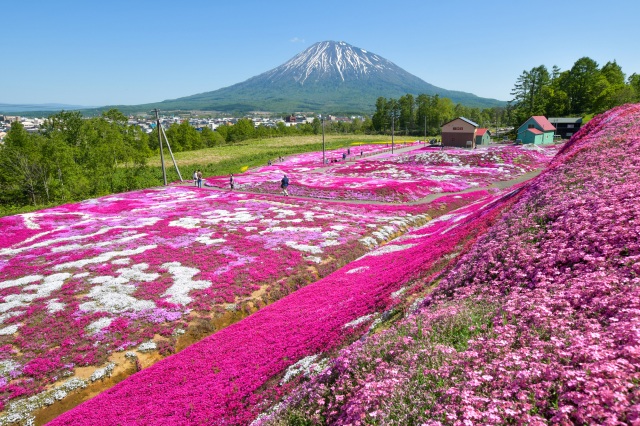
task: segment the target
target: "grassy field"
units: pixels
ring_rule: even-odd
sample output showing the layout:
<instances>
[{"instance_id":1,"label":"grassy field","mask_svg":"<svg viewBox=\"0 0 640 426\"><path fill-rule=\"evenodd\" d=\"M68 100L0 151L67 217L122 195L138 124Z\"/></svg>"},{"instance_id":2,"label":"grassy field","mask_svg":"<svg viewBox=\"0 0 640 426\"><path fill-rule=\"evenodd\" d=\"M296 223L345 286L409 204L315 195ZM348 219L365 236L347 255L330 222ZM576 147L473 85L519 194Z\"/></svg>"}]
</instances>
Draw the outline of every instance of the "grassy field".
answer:
<instances>
[{"instance_id":1,"label":"grassy field","mask_svg":"<svg viewBox=\"0 0 640 426\"><path fill-rule=\"evenodd\" d=\"M190 178L194 169L201 169L205 175L222 175L230 173L238 173L248 168L266 164L270 160L293 154L322 150L322 135L313 135L311 136L281 137L258 140L254 139L200 150L175 153L174 155L184 179ZM328 150L373 143L390 143L390 137L383 135L325 135L325 148ZM178 179L169 154L165 151L165 164L169 180ZM160 159L158 154L147 163L152 167L160 167ZM415 137L395 138L396 144L415 140Z\"/></svg>"}]
</instances>

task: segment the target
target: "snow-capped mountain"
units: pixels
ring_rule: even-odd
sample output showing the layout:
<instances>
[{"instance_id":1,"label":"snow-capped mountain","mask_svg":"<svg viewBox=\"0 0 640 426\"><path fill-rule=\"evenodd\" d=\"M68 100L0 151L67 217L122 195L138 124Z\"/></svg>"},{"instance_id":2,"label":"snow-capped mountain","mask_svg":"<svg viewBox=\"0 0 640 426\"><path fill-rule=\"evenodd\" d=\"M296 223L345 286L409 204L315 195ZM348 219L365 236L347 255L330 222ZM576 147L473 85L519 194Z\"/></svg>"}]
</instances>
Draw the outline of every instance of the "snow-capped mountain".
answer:
<instances>
[{"instance_id":1,"label":"snow-capped mountain","mask_svg":"<svg viewBox=\"0 0 640 426\"><path fill-rule=\"evenodd\" d=\"M296 111L312 111L320 113L369 113L374 111L376 100L380 97L396 99L407 94L418 95L439 95L468 106L487 107L505 105L502 101L478 97L470 93L447 90L432 85L409 73L383 57L343 42L325 41L314 44L282 65L240 83L214 91L158 103L139 106L145 109L158 108L162 110L212 110L233 113L255 111L270 111L280 113L290 113Z\"/></svg>"},{"instance_id":2,"label":"snow-capped mountain","mask_svg":"<svg viewBox=\"0 0 640 426\"><path fill-rule=\"evenodd\" d=\"M385 73L404 73L402 69L386 59L362 49L350 45L344 42L337 42L326 41L315 44L279 67L265 73L261 76L272 82L292 80L301 85L307 82L316 82L326 80L335 80L343 82L354 80L380 77L384 78Z\"/></svg>"}]
</instances>

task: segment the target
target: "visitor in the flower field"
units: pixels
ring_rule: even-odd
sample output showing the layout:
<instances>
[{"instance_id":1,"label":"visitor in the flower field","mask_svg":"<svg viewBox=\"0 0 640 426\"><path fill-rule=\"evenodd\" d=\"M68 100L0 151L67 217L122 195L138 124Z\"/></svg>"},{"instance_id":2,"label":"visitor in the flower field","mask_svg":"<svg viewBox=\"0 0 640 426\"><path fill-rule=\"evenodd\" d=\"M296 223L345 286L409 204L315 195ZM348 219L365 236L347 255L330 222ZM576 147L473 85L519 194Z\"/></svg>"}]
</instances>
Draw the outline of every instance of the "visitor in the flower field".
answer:
<instances>
[{"instance_id":1,"label":"visitor in the flower field","mask_svg":"<svg viewBox=\"0 0 640 426\"><path fill-rule=\"evenodd\" d=\"M289 195L287 189L289 185L289 180L286 174L285 174L281 180L281 187L283 191L283 195L287 196Z\"/></svg>"},{"instance_id":2,"label":"visitor in the flower field","mask_svg":"<svg viewBox=\"0 0 640 426\"><path fill-rule=\"evenodd\" d=\"M346 158L346 153L343 153L342 156L343 162Z\"/></svg>"},{"instance_id":3,"label":"visitor in the flower field","mask_svg":"<svg viewBox=\"0 0 640 426\"><path fill-rule=\"evenodd\" d=\"M229 181L230 185L230 189L233 190L235 186L235 182L233 174L230 174L230 179Z\"/></svg>"},{"instance_id":4,"label":"visitor in the flower field","mask_svg":"<svg viewBox=\"0 0 640 426\"><path fill-rule=\"evenodd\" d=\"M194 170L193 174L192 178L193 177L194 186L195 186L199 185L197 183L198 178L197 177L197 170Z\"/></svg>"},{"instance_id":5,"label":"visitor in the flower field","mask_svg":"<svg viewBox=\"0 0 640 426\"><path fill-rule=\"evenodd\" d=\"M197 184L198 188L202 188L202 173L199 169L197 172Z\"/></svg>"}]
</instances>

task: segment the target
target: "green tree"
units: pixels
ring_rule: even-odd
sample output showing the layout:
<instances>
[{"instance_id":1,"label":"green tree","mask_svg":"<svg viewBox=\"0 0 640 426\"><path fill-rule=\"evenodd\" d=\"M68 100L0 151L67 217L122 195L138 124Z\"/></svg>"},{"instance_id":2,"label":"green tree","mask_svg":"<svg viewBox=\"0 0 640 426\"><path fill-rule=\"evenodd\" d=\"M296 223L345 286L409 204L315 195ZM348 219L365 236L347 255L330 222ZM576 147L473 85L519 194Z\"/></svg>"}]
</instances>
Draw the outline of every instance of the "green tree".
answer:
<instances>
[{"instance_id":1,"label":"green tree","mask_svg":"<svg viewBox=\"0 0 640 426\"><path fill-rule=\"evenodd\" d=\"M372 117L372 121L373 127L376 132L384 132L387 128L388 119L387 118L389 114L389 102L386 98L382 97L378 97L376 101L376 108L374 113Z\"/></svg>"},{"instance_id":2,"label":"green tree","mask_svg":"<svg viewBox=\"0 0 640 426\"><path fill-rule=\"evenodd\" d=\"M628 79L628 84L632 90L634 98L633 99L634 102L640 102L640 74L633 73Z\"/></svg>"},{"instance_id":3,"label":"green tree","mask_svg":"<svg viewBox=\"0 0 640 426\"><path fill-rule=\"evenodd\" d=\"M570 114L581 114L593 111L595 101L600 92L598 89L601 88L599 82L601 75L597 62L587 57L582 57L575 62L568 75L567 82L567 92L570 102Z\"/></svg>"},{"instance_id":4,"label":"green tree","mask_svg":"<svg viewBox=\"0 0 640 426\"><path fill-rule=\"evenodd\" d=\"M174 152L189 151L189 150L200 149L204 147L200 134L194 127L189 124L188 120L183 120L180 124L175 123L165 130L166 135Z\"/></svg>"},{"instance_id":5,"label":"green tree","mask_svg":"<svg viewBox=\"0 0 640 426\"><path fill-rule=\"evenodd\" d=\"M546 90L551 83L551 77L547 69L544 65L540 65L522 73L518 78L511 93L518 118L518 121L523 121L533 115L541 115L545 113L547 99L545 95L548 94Z\"/></svg>"}]
</instances>

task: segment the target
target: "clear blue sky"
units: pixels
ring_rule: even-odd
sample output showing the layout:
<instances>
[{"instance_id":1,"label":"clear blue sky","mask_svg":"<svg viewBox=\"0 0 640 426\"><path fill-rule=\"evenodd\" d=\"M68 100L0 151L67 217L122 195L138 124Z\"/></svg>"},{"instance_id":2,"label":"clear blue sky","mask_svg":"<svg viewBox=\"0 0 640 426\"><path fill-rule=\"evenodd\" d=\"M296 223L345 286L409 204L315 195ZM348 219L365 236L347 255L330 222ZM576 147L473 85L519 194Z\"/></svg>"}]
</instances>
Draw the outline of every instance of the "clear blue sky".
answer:
<instances>
[{"instance_id":1,"label":"clear blue sky","mask_svg":"<svg viewBox=\"0 0 640 426\"><path fill-rule=\"evenodd\" d=\"M588 56L601 64L615 60L626 74L640 73L640 24L640 3L633 0L580 1L572 0L507 1L359 0L288 1L272 0L225 1L221 0L148 1L138 0L0 0L0 103L59 103L93 106L148 103L210 91L238 83L280 65L316 42L332 40L343 41L379 55L426 81L442 88L470 92L480 96L508 100L517 77L524 71L540 65L569 69L578 58Z\"/></svg>"}]
</instances>

